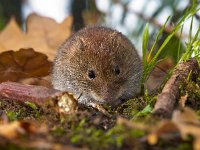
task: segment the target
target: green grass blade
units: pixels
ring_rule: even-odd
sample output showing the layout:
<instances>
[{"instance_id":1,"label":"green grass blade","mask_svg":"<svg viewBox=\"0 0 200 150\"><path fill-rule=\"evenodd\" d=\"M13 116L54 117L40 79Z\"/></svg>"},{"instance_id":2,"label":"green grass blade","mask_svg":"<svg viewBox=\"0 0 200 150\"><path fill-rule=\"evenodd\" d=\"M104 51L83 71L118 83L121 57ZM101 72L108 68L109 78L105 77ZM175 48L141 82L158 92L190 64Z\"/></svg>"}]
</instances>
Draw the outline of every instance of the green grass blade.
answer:
<instances>
[{"instance_id":1,"label":"green grass blade","mask_svg":"<svg viewBox=\"0 0 200 150\"><path fill-rule=\"evenodd\" d=\"M177 55L177 59L176 62L178 62L180 58L180 53L181 43L182 33L184 25L182 25L179 38L180 39L179 42Z\"/></svg>"},{"instance_id":2,"label":"green grass blade","mask_svg":"<svg viewBox=\"0 0 200 150\"><path fill-rule=\"evenodd\" d=\"M149 61L151 57L153 51L157 43L160 36L164 30L166 26L167 23L171 17L169 16L162 27L157 35L154 43L148 55L147 61Z\"/></svg>"},{"instance_id":3,"label":"green grass blade","mask_svg":"<svg viewBox=\"0 0 200 150\"><path fill-rule=\"evenodd\" d=\"M187 48L185 53L183 55L179 61L179 62L184 61L190 58L191 58L192 52L193 54L192 47L192 46L197 39L199 35L200 31L200 24L199 27L196 33L191 42L187 44Z\"/></svg>"},{"instance_id":4,"label":"green grass blade","mask_svg":"<svg viewBox=\"0 0 200 150\"><path fill-rule=\"evenodd\" d=\"M188 10L184 15L178 22L173 30L168 36L162 44L156 53L152 58L152 55L153 51L157 43L160 36L164 30L166 25L170 18L171 17L168 17L165 23L161 29L160 28L159 32L156 37L155 41L152 46L149 52L148 57L146 61L144 59L143 61L145 62L144 67L144 69L142 77L142 84L144 87L144 84L148 77L150 72L152 71L155 66L158 62L158 58L160 54L172 38L178 31L181 27L181 32L180 34L182 35L183 26L186 20L194 16L195 13L200 10L200 8L196 9L196 7L191 7L193 8L189 9ZM190 49L191 49L193 44L196 40L199 34L200 30L200 28L199 28L195 36L192 40L187 46L186 52L180 59L180 60L184 59L188 56L189 50ZM147 42L145 38L146 35L145 35L147 31L144 31L143 38L143 54L146 54L146 46ZM179 44L178 53L180 53L180 42ZM192 25L191 25L190 29L191 31L189 32L192 32L192 27ZM178 54L177 59L179 59L180 55L181 54ZM146 57L144 56L143 56L143 59ZM145 30L147 30L146 27ZM144 93L144 88L143 91ZM151 57L151 61L150 59ZM177 61L178 63L178 60Z\"/></svg>"},{"instance_id":5,"label":"green grass blade","mask_svg":"<svg viewBox=\"0 0 200 150\"><path fill-rule=\"evenodd\" d=\"M146 61L147 62L145 58L146 58L147 48L148 41L149 35L149 26L150 25L146 24L143 34L143 38L142 43L143 41L142 45L143 57L143 61L144 65L146 65Z\"/></svg>"},{"instance_id":6,"label":"green grass blade","mask_svg":"<svg viewBox=\"0 0 200 150\"><path fill-rule=\"evenodd\" d=\"M152 65L153 65L157 64L155 62L158 57L164 48L170 40L180 28L186 20L190 18L191 17L193 16L189 14L192 12L188 11L178 23L171 33L170 32L170 36L169 34L168 36L160 47L155 55L152 59L150 63L152 63ZM196 11L192 13L192 14L196 12L197 10Z\"/></svg>"},{"instance_id":7,"label":"green grass blade","mask_svg":"<svg viewBox=\"0 0 200 150\"><path fill-rule=\"evenodd\" d=\"M192 34L193 22L193 15L192 18L190 25L189 36L189 42L193 41L192 40Z\"/></svg>"}]
</instances>

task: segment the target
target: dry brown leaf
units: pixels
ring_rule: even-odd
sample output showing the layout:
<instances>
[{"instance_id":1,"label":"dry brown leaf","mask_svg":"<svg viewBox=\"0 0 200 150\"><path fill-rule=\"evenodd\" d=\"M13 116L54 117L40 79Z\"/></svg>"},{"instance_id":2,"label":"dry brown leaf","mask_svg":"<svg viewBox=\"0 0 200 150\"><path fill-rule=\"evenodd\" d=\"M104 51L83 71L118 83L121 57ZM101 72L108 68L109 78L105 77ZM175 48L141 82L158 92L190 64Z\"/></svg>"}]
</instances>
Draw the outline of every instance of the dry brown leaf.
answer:
<instances>
[{"instance_id":1,"label":"dry brown leaf","mask_svg":"<svg viewBox=\"0 0 200 150\"><path fill-rule=\"evenodd\" d=\"M179 125L180 124L184 124L185 122L185 124L189 123L193 124L200 125L200 120L199 122L198 117L196 113L191 109L187 107L186 107L182 110L175 110L172 117L172 121Z\"/></svg>"},{"instance_id":2,"label":"dry brown leaf","mask_svg":"<svg viewBox=\"0 0 200 150\"><path fill-rule=\"evenodd\" d=\"M28 35L37 36L44 36L45 38L46 34L49 34L49 31L50 33L52 29L56 27L57 23L52 19L47 17L43 17L36 14L30 14L27 19L26 22L26 27L27 33Z\"/></svg>"},{"instance_id":3,"label":"dry brown leaf","mask_svg":"<svg viewBox=\"0 0 200 150\"><path fill-rule=\"evenodd\" d=\"M54 31L49 33L48 38L48 44L51 48L56 49L60 46L63 42L64 41L71 35L72 31L71 31L73 19L72 17L70 17L66 18L61 24L58 24L58 26L54 28Z\"/></svg>"},{"instance_id":4,"label":"dry brown leaf","mask_svg":"<svg viewBox=\"0 0 200 150\"><path fill-rule=\"evenodd\" d=\"M60 24L56 23L56 21L50 18L46 17L42 17L35 14L31 14L28 18L26 24L27 22L27 32L28 36L37 37L43 37L45 38L47 43L50 48L55 49L66 39L71 35L71 29L72 21L73 21L71 16L67 18Z\"/></svg>"},{"instance_id":5,"label":"dry brown leaf","mask_svg":"<svg viewBox=\"0 0 200 150\"><path fill-rule=\"evenodd\" d=\"M195 150L199 150L200 148L200 120L199 122L198 117L196 114L192 109L188 108L184 108L183 110L175 110L173 114L172 120L165 121L161 121L153 130L152 133L147 136L148 143L152 145L156 144L157 143L159 138L170 134L177 133L177 132L181 134L182 139L186 139L189 135L193 137L193 147Z\"/></svg>"},{"instance_id":6,"label":"dry brown leaf","mask_svg":"<svg viewBox=\"0 0 200 150\"><path fill-rule=\"evenodd\" d=\"M0 52L4 50L5 50L5 46L4 48L3 43L0 43Z\"/></svg>"},{"instance_id":7,"label":"dry brown leaf","mask_svg":"<svg viewBox=\"0 0 200 150\"><path fill-rule=\"evenodd\" d=\"M154 131L150 134L147 136L148 143L151 145L155 145L158 141L158 138L164 135L165 135L178 132L179 130L175 123L174 123L170 121L163 121L154 129L153 129Z\"/></svg>"},{"instance_id":8,"label":"dry brown leaf","mask_svg":"<svg viewBox=\"0 0 200 150\"><path fill-rule=\"evenodd\" d=\"M49 50L48 46L46 42L45 38L39 36L35 38L30 36L30 37L26 35L26 34L21 31L15 20L15 19L12 18L8 24L2 32L1 31L0 38L0 45L4 46L3 47L3 49L0 49L0 52L3 52L9 50L18 50L22 48L33 48L39 51L44 52L42 51L48 52ZM51 55L48 57L52 57Z\"/></svg>"},{"instance_id":9,"label":"dry brown leaf","mask_svg":"<svg viewBox=\"0 0 200 150\"><path fill-rule=\"evenodd\" d=\"M22 134L31 133L36 132L37 129L36 128L34 125L28 122L18 121L13 122L8 124L4 124L0 125L0 135L6 138L11 139L15 138Z\"/></svg>"},{"instance_id":10,"label":"dry brown leaf","mask_svg":"<svg viewBox=\"0 0 200 150\"><path fill-rule=\"evenodd\" d=\"M17 50L23 48L32 48L39 52L46 54L49 58L49 60L53 60L55 56L57 49L61 43L71 35L71 33L72 17L69 17L64 20L63 23L59 24L55 22L55 21L51 19L46 17L42 17L35 14L33 14L28 17L27 21L27 25L26 27L28 31L24 33L17 24L15 20L12 18L0 35L0 52L6 51L9 50Z\"/></svg>"},{"instance_id":11,"label":"dry brown leaf","mask_svg":"<svg viewBox=\"0 0 200 150\"><path fill-rule=\"evenodd\" d=\"M20 49L20 50L15 52L13 51L8 51L1 53L0 54L0 71L1 75L0 78L0 82L9 81L18 81L25 78L36 77L41 77L49 75L52 64L51 62L47 60L47 56L41 53L37 52L36 52L32 49Z\"/></svg>"},{"instance_id":12,"label":"dry brown leaf","mask_svg":"<svg viewBox=\"0 0 200 150\"><path fill-rule=\"evenodd\" d=\"M16 22L14 18L11 18L10 22L7 25L4 29L4 30L1 31L0 36L0 43L1 47L0 52L13 49L14 45L18 44L19 43L24 40L24 38L25 36ZM18 47L17 49L19 49Z\"/></svg>"},{"instance_id":13,"label":"dry brown leaf","mask_svg":"<svg viewBox=\"0 0 200 150\"><path fill-rule=\"evenodd\" d=\"M47 76L39 78L27 78L21 79L17 82L24 84L33 85L38 85L43 86L48 88L52 88L51 81L50 83L51 78L50 80L50 75Z\"/></svg>"},{"instance_id":14,"label":"dry brown leaf","mask_svg":"<svg viewBox=\"0 0 200 150\"><path fill-rule=\"evenodd\" d=\"M181 111L176 110L173 114L173 119L172 117L173 122L175 122L178 127L179 127L181 135L183 139L187 138L189 135L193 137L194 137L193 146L194 150L199 150L200 148L200 120L199 122L198 117L195 112L191 109L186 107Z\"/></svg>"},{"instance_id":15,"label":"dry brown leaf","mask_svg":"<svg viewBox=\"0 0 200 150\"><path fill-rule=\"evenodd\" d=\"M146 87L150 93L154 91L159 88L162 84L166 75L168 74L168 72L174 65L172 58L168 58L166 59L165 59L157 64L156 66L150 74L148 80L146 82Z\"/></svg>"}]
</instances>

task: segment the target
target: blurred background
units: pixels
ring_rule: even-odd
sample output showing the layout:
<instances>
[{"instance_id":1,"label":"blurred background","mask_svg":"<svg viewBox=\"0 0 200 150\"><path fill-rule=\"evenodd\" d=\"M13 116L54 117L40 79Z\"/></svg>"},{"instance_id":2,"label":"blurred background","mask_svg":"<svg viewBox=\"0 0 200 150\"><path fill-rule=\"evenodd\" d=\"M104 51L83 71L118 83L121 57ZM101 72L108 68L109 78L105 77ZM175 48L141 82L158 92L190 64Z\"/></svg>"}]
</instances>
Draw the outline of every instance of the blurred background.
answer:
<instances>
[{"instance_id":1,"label":"blurred background","mask_svg":"<svg viewBox=\"0 0 200 150\"><path fill-rule=\"evenodd\" d=\"M55 19L59 24L68 16L73 16L73 24L72 29L74 32L86 26L91 25L101 25L110 27L118 30L127 36L135 45L139 52L140 56L142 55L141 49L142 45L142 33L146 23L149 23L150 29L149 48L155 40L156 35L166 20L168 16L172 16L164 32L159 40L157 47L159 46L170 32L173 27L183 15L186 10L191 7L192 1L190 0L0 0L0 30L3 29L10 19L10 18L14 16L21 27L25 31L24 25L26 19L29 14L34 13ZM177 51L179 44L180 39L182 43L181 47L181 51L184 52L184 44L189 35L190 21L189 19L184 25L182 36L181 39L179 36L175 35L166 47L161 56L162 57L168 56L173 59L171 61L176 61ZM193 27L193 35L197 30L200 23L200 12L198 12L193 19L194 20ZM198 7L200 7L200 1L196 0L196 3L198 3Z\"/></svg>"}]
</instances>

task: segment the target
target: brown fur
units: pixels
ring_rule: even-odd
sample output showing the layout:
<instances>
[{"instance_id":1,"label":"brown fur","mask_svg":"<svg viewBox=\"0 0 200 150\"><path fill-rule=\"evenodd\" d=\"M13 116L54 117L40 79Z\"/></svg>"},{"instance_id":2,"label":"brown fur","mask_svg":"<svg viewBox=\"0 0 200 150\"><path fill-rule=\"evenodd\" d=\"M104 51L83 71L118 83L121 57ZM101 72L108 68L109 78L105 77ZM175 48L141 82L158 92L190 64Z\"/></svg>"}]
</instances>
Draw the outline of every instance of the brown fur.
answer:
<instances>
[{"instance_id":1,"label":"brown fur","mask_svg":"<svg viewBox=\"0 0 200 150\"><path fill-rule=\"evenodd\" d=\"M65 91L73 92L77 97L80 96L78 100L80 102L88 105L92 105L98 103L108 103L112 105L118 104L121 100L131 98L136 96L140 91L140 82L142 71L142 64L137 52L134 47L128 39L123 35L115 30L109 28L101 27L89 27L79 31L72 36L59 48L54 64L52 75L52 81L54 88ZM89 69L95 71L95 79L89 79L88 74ZM119 75L115 72L116 68L120 69Z\"/></svg>"}]
</instances>

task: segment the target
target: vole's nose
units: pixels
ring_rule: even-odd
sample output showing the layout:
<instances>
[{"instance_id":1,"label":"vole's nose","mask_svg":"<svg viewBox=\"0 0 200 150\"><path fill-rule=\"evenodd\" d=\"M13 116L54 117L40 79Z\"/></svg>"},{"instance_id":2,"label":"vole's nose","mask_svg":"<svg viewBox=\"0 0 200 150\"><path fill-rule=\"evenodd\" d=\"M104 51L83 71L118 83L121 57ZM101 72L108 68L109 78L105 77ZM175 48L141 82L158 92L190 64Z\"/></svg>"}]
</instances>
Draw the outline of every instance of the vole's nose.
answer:
<instances>
[{"instance_id":1,"label":"vole's nose","mask_svg":"<svg viewBox=\"0 0 200 150\"><path fill-rule=\"evenodd\" d=\"M121 105L121 101L117 99L105 99L105 102L109 105L113 107L115 107L119 105L120 103Z\"/></svg>"},{"instance_id":2,"label":"vole's nose","mask_svg":"<svg viewBox=\"0 0 200 150\"><path fill-rule=\"evenodd\" d=\"M115 106L121 103L119 99L117 97L118 93L117 95L117 91L116 89L112 89L112 87L107 86L103 86L105 87L102 87L100 93L101 97L104 101L106 103L112 106Z\"/></svg>"},{"instance_id":3,"label":"vole's nose","mask_svg":"<svg viewBox=\"0 0 200 150\"><path fill-rule=\"evenodd\" d=\"M104 93L103 97L102 98L105 102L106 103L112 106L115 106L119 104L120 102L117 98L116 100L116 95L113 93Z\"/></svg>"},{"instance_id":4,"label":"vole's nose","mask_svg":"<svg viewBox=\"0 0 200 150\"><path fill-rule=\"evenodd\" d=\"M100 93L101 96L103 100L107 102L112 101L113 97L113 92L107 87L102 87Z\"/></svg>"}]
</instances>

